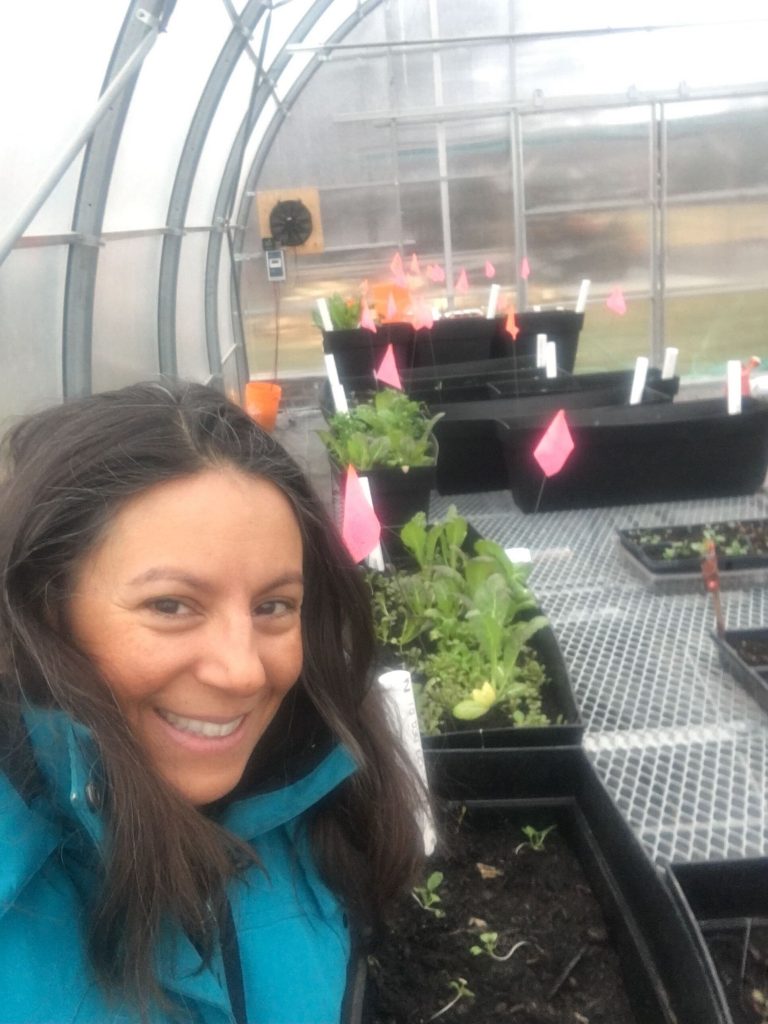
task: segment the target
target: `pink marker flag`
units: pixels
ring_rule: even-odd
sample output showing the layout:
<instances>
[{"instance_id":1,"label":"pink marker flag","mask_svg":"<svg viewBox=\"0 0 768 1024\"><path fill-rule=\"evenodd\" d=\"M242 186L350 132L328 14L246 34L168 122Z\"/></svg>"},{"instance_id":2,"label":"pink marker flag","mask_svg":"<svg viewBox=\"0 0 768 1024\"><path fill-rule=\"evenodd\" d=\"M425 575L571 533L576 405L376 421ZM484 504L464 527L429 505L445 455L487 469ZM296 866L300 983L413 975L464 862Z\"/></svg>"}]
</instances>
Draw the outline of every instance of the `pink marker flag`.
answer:
<instances>
[{"instance_id":1,"label":"pink marker flag","mask_svg":"<svg viewBox=\"0 0 768 1024\"><path fill-rule=\"evenodd\" d=\"M507 315L505 323L505 330L511 337L514 342L519 334L519 328L516 323L514 307L511 308Z\"/></svg>"},{"instance_id":2,"label":"pink marker flag","mask_svg":"<svg viewBox=\"0 0 768 1024\"><path fill-rule=\"evenodd\" d=\"M432 329L434 322L431 307L427 304L423 302L417 302L414 307L412 321L412 325L416 331L423 328Z\"/></svg>"},{"instance_id":3,"label":"pink marker flag","mask_svg":"<svg viewBox=\"0 0 768 1024\"><path fill-rule=\"evenodd\" d=\"M574 449L575 445L565 417L565 412L562 408L556 413L533 452L533 456L547 477L553 476L560 471Z\"/></svg>"},{"instance_id":4,"label":"pink marker flag","mask_svg":"<svg viewBox=\"0 0 768 1024\"><path fill-rule=\"evenodd\" d=\"M398 390L402 390L402 384L396 363L392 344L388 344L383 357L378 367L375 371L375 378L382 383L390 385Z\"/></svg>"},{"instance_id":5,"label":"pink marker flag","mask_svg":"<svg viewBox=\"0 0 768 1024\"><path fill-rule=\"evenodd\" d=\"M364 492L354 467L350 465L347 469L344 487L342 532L342 538L354 562L361 562L380 544L381 528L380 523Z\"/></svg>"},{"instance_id":6,"label":"pink marker flag","mask_svg":"<svg viewBox=\"0 0 768 1024\"><path fill-rule=\"evenodd\" d=\"M454 288L457 293L462 294L466 294L469 290L469 285L467 275L465 269L462 268L456 280Z\"/></svg>"},{"instance_id":7,"label":"pink marker flag","mask_svg":"<svg viewBox=\"0 0 768 1024\"><path fill-rule=\"evenodd\" d=\"M365 299L363 299L361 306L361 310L360 327L369 330L373 332L377 332L377 327L370 309Z\"/></svg>"},{"instance_id":8,"label":"pink marker flag","mask_svg":"<svg viewBox=\"0 0 768 1024\"><path fill-rule=\"evenodd\" d=\"M360 292L362 296L367 296L369 288L369 284L368 279L364 279L360 285Z\"/></svg>"},{"instance_id":9,"label":"pink marker flag","mask_svg":"<svg viewBox=\"0 0 768 1024\"><path fill-rule=\"evenodd\" d=\"M387 305L387 320L394 320L397 315L397 305L392 292L390 291L388 296Z\"/></svg>"},{"instance_id":10,"label":"pink marker flag","mask_svg":"<svg viewBox=\"0 0 768 1024\"><path fill-rule=\"evenodd\" d=\"M419 276L421 272L418 258L415 252L411 257L409 268L409 273L415 276Z\"/></svg>"},{"instance_id":11,"label":"pink marker flag","mask_svg":"<svg viewBox=\"0 0 768 1024\"><path fill-rule=\"evenodd\" d=\"M487 279L493 279L496 275L496 271L494 265L489 261L485 261L484 272Z\"/></svg>"},{"instance_id":12,"label":"pink marker flag","mask_svg":"<svg viewBox=\"0 0 768 1024\"><path fill-rule=\"evenodd\" d=\"M608 296L605 304L608 309L620 316L626 315L627 309L627 304L621 288L616 286Z\"/></svg>"},{"instance_id":13,"label":"pink marker flag","mask_svg":"<svg viewBox=\"0 0 768 1024\"><path fill-rule=\"evenodd\" d=\"M401 256L399 252L396 252L391 261L390 265L390 269L396 284L406 287L406 280Z\"/></svg>"},{"instance_id":14,"label":"pink marker flag","mask_svg":"<svg viewBox=\"0 0 768 1024\"><path fill-rule=\"evenodd\" d=\"M530 276L530 266L528 258L525 256L521 262L520 271L520 276L526 281Z\"/></svg>"},{"instance_id":15,"label":"pink marker flag","mask_svg":"<svg viewBox=\"0 0 768 1024\"><path fill-rule=\"evenodd\" d=\"M445 271L438 264L429 264L427 268L426 275L431 282L436 283L443 283L445 280Z\"/></svg>"}]
</instances>

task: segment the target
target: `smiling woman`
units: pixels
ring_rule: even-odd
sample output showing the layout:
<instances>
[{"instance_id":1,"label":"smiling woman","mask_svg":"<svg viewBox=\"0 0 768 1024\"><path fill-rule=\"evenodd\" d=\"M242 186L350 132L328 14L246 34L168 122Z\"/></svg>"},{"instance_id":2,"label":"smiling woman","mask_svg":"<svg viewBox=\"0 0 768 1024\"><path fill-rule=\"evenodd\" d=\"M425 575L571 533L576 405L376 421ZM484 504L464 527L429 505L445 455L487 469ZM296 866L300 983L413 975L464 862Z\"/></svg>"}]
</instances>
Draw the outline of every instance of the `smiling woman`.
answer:
<instances>
[{"instance_id":1,"label":"smiling woman","mask_svg":"<svg viewBox=\"0 0 768 1024\"><path fill-rule=\"evenodd\" d=\"M0 811L7 861L0 929L0 1022L202 1021L334 1024L344 1017L346 981L356 936L410 880L421 849L413 812L419 801L386 723L377 689L368 690L373 643L369 607L357 573L318 501L289 457L236 406L205 387L147 384L69 403L22 421L7 438L7 472L0 500L0 683L2 687Z\"/></svg>"}]
</instances>

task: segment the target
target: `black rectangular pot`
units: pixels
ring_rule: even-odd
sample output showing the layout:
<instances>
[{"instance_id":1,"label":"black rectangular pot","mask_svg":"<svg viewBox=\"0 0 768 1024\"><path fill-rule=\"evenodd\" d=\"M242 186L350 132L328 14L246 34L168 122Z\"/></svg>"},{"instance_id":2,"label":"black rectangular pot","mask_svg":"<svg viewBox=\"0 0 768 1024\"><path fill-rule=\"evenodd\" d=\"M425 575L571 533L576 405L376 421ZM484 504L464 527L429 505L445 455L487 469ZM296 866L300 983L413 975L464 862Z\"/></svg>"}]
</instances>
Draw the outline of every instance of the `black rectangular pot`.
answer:
<instances>
[{"instance_id":1,"label":"black rectangular pot","mask_svg":"<svg viewBox=\"0 0 768 1024\"><path fill-rule=\"evenodd\" d=\"M358 472L359 477L365 476L369 481L374 509L383 529L390 535L420 511L428 516L431 492L434 488L436 479L436 465L411 467L406 472L396 467L380 467ZM340 512L345 471L331 462L332 485L339 496Z\"/></svg>"},{"instance_id":2,"label":"black rectangular pot","mask_svg":"<svg viewBox=\"0 0 768 1024\"><path fill-rule=\"evenodd\" d=\"M576 855L603 913L610 938L619 956L625 987L638 1024L722 1024L697 948L671 896L600 781L581 748L546 749L425 752L432 794L436 799L460 802L470 810L520 816L520 822L554 822ZM487 1024L474 1018L470 1004L461 1017L470 1024ZM366 1021L365 1008L359 1019Z\"/></svg>"},{"instance_id":3,"label":"black rectangular pot","mask_svg":"<svg viewBox=\"0 0 768 1024\"><path fill-rule=\"evenodd\" d=\"M730 991L731 999L738 998L728 979L721 978L707 943L707 937L744 931L749 920L761 919L763 927L768 919L768 857L680 864L671 864L666 873L667 886L698 950L698 956L704 967L708 1000L717 1006L719 1024L735 1024L726 993Z\"/></svg>"},{"instance_id":4,"label":"black rectangular pot","mask_svg":"<svg viewBox=\"0 0 768 1024\"><path fill-rule=\"evenodd\" d=\"M429 405L430 414L442 413L443 417L435 426L434 431L440 447L436 488L440 494L472 493L505 489L510 486L510 475L505 455L504 437L499 428L500 423L508 430L519 421L526 430L530 422L545 423L561 408L568 410L624 404L629 396L624 381L581 389L572 385L578 378L570 378L570 390L552 391L474 402L462 402ZM643 403L663 403L671 401L669 395L646 388L643 394Z\"/></svg>"},{"instance_id":5,"label":"black rectangular pot","mask_svg":"<svg viewBox=\"0 0 768 1024\"><path fill-rule=\"evenodd\" d=\"M489 319L479 316L444 318L435 321L431 329L423 329L417 332L414 354L414 367L428 367L472 361L490 359L492 344L498 329L497 319Z\"/></svg>"},{"instance_id":6,"label":"black rectangular pot","mask_svg":"<svg viewBox=\"0 0 768 1024\"><path fill-rule=\"evenodd\" d=\"M388 345L392 344L395 361L400 373L413 366L415 329L408 323L384 324L375 332L362 328L323 332L323 353L333 355L341 384L345 389L357 382L357 387L365 383L369 387L375 387L374 373L384 355Z\"/></svg>"},{"instance_id":7,"label":"black rectangular pot","mask_svg":"<svg viewBox=\"0 0 768 1024\"><path fill-rule=\"evenodd\" d=\"M726 630L723 636L714 636L718 647L721 664L737 681L741 683L750 695L764 710L768 712L768 628ZM764 644L766 649L764 655L761 648Z\"/></svg>"},{"instance_id":8,"label":"black rectangular pot","mask_svg":"<svg viewBox=\"0 0 768 1024\"><path fill-rule=\"evenodd\" d=\"M513 343L501 324L497 330L493 347L493 354L508 353L510 344L514 344L521 357L536 356L536 335L546 333L548 341L556 342L558 367L570 372L574 371L580 333L584 324L584 314L566 310L546 310L537 312L533 311L517 313L515 319L519 332Z\"/></svg>"},{"instance_id":9,"label":"black rectangular pot","mask_svg":"<svg viewBox=\"0 0 768 1024\"><path fill-rule=\"evenodd\" d=\"M742 414L728 416L724 399L570 410L566 416L576 447L558 474L546 479L532 454L548 423L546 418L510 419L496 425L504 450L508 483L518 507L527 512L751 494L763 484L768 466L768 404L744 397Z\"/></svg>"}]
</instances>

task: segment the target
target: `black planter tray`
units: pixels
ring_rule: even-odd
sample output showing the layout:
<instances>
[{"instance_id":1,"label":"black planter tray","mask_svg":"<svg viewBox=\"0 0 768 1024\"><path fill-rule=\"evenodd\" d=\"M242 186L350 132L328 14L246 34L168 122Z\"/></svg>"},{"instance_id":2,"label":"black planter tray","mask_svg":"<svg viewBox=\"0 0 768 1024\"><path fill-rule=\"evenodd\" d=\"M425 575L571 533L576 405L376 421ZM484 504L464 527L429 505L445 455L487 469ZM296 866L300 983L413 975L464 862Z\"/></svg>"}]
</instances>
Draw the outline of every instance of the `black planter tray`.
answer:
<instances>
[{"instance_id":1,"label":"black planter tray","mask_svg":"<svg viewBox=\"0 0 768 1024\"><path fill-rule=\"evenodd\" d=\"M350 381L365 382L368 387L375 387L374 372L384 355L388 345L392 344L395 361L399 371L403 372L413 365L415 331L409 323L392 323L381 326L376 332L361 328L323 332L323 349L325 353L333 355L341 384L346 388Z\"/></svg>"},{"instance_id":2,"label":"black planter tray","mask_svg":"<svg viewBox=\"0 0 768 1024\"><path fill-rule=\"evenodd\" d=\"M603 915L610 939L619 957L625 988L638 1024L722 1024L700 956L689 931L670 894L601 783L581 748L546 749L425 752L432 793L437 799L460 802L471 815L504 813L523 823L553 823L575 853ZM488 1024L474 1016L469 1002L460 1017L470 1024ZM510 843L518 842L516 830L510 831ZM370 1003L361 1020L371 1019Z\"/></svg>"},{"instance_id":3,"label":"black planter tray","mask_svg":"<svg viewBox=\"0 0 768 1024\"><path fill-rule=\"evenodd\" d=\"M433 367L466 361L485 360L490 357L493 341L504 320L502 317L488 319L480 316L442 318L435 321L431 329L420 329L416 335L413 366L418 367Z\"/></svg>"},{"instance_id":4,"label":"black planter tray","mask_svg":"<svg viewBox=\"0 0 768 1024\"><path fill-rule=\"evenodd\" d=\"M363 471L358 470L358 476L368 478L374 509L385 534L407 523L417 512L424 512L428 517L431 494L436 482L436 465L411 467L406 471L397 467L376 467ZM339 523L343 514L343 481L346 470L341 469L331 459L331 481L334 498L339 510Z\"/></svg>"},{"instance_id":5,"label":"black planter tray","mask_svg":"<svg viewBox=\"0 0 768 1024\"><path fill-rule=\"evenodd\" d=\"M553 391L480 401L429 405L430 415L442 413L443 417L434 427L441 454L438 462L437 489L440 494L472 493L508 489L510 476L504 452L504 439L497 426L503 422L506 430L519 421L525 430L530 422L543 423L540 432L558 409L572 410L596 407L604 408L627 403L628 393L624 380L599 387L576 388L572 386L569 390ZM643 403L670 403L671 396L646 386L642 399Z\"/></svg>"},{"instance_id":6,"label":"black planter tray","mask_svg":"<svg viewBox=\"0 0 768 1024\"><path fill-rule=\"evenodd\" d=\"M763 525L768 529L768 519L749 519L661 527L653 526L618 530L618 536L621 555L626 566L648 586L660 593L678 593L705 590L701 572L701 556L695 556L665 559L661 555L669 543L702 537L705 529L717 533L741 522L746 528L749 536L749 527ZM765 553L727 554L717 545L721 589L743 588L768 583L768 549ZM640 544L637 534L652 534L664 539L657 544Z\"/></svg>"},{"instance_id":7,"label":"black planter tray","mask_svg":"<svg viewBox=\"0 0 768 1024\"><path fill-rule=\"evenodd\" d=\"M721 663L746 690L750 696L768 713L768 627L748 629L726 630L722 637L715 635L715 639L718 646Z\"/></svg>"},{"instance_id":8,"label":"black planter tray","mask_svg":"<svg viewBox=\"0 0 768 1024\"><path fill-rule=\"evenodd\" d=\"M740 1024L744 1021L758 1022L762 1019L757 1013L745 1016L739 1005L740 996L739 963L734 973L723 974L718 970L713 953L722 941L731 946L736 941L737 956L741 954L741 948L746 929L760 928L764 934L768 926L768 857L737 860L679 864L671 864L666 873L667 885L686 924L706 973L707 999L716 1005L721 1024ZM765 991L767 978L763 965L762 973Z\"/></svg>"},{"instance_id":9,"label":"black planter tray","mask_svg":"<svg viewBox=\"0 0 768 1024\"><path fill-rule=\"evenodd\" d=\"M510 344L515 344L519 356L529 356L536 353L536 334L546 334L548 340L556 343L558 367L570 372L574 371L580 333L584 323L584 314L566 310L545 310L517 313L515 319L519 332L514 342L510 341L502 323L497 331L492 354L508 351Z\"/></svg>"},{"instance_id":10,"label":"black planter tray","mask_svg":"<svg viewBox=\"0 0 768 1024\"><path fill-rule=\"evenodd\" d=\"M742 414L728 416L725 399L571 410L567 417L576 448L559 473L547 479L542 490L543 473L532 454L548 423L544 417L507 421L496 426L504 448L509 487L518 506L525 512L753 494L762 486L768 467L768 404L744 397Z\"/></svg>"}]
</instances>

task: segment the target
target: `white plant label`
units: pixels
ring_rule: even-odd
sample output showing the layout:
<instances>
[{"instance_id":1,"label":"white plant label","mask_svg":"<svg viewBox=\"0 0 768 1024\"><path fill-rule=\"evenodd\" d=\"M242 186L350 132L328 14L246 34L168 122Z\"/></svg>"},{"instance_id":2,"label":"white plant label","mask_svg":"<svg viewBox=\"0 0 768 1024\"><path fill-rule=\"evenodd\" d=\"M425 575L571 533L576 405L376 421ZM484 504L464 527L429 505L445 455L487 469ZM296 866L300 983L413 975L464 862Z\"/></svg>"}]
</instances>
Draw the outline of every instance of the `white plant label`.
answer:
<instances>
[{"instance_id":1,"label":"white plant label","mask_svg":"<svg viewBox=\"0 0 768 1024\"><path fill-rule=\"evenodd\" d=\"M546 347L548 338L546 334L536 334L536 363L537 367L544 367L546 363Z\"/></svg>"},{"instance_id":2,"label":"white plant label","mask_svg":"<svg viewBox=\"0 0 768 1024\"><path fill-rule=\"evenodd\" d=\"M328 308L327 301L323 298L318 298L316 301L316 305L320 316L322 325L324 330L329 332L333 330L333 326Z\"/></svg>"},{"instance_id":3,"label":"white plant label","mask_svg":"<svg viewBox=\"0 0 768 1024\"><path fill-rule=\"evenodd\" d=\"M366 562L370 568L379 571L383 571L385 567L381 545L379 543L366 558ZM361 474L358 478L362 488L365 498L372 509L374 507L370 485L368 477Z\"/></svg>"},{"instance_id":4,"label":"white plant label","mask_svg":"<svg viewBox=\"0 0 768 1024\"><path fill-rule=\"evenodd\" d=\"M679 349L675 347L667 347L665 350L661 378L665 380L673 378L675 374L677 358L679 353Z\"/></svg>"},{"instance_id":5,"label":"white plant label","mask_svg":"<svg viewBox=\"0 0 768 1024\"><path fill-rule=\"evenodd\" d=\"M512 563L519 564L523 564L530 563L532 560L530 549L523 547L510 547L504 549L507 557Z\"/></svg>"},{"instance_id":6,"label":"white plant label","mask_svg":"<svg viewBox=\"0 0 768 1024\"><path fill-rule=\"evenodd\" d=\"M486 319L493 319L496 315L496 313L500 291L500 286L494 283L490 287L489 297L486 314Z\"/></svg>"},{"instance_id":7,"label":"white plant label","mask_svg":"<svg viewBox=\"0 0 768 1024\"><path fill-rule=\"evenodd\" d=\"M727 363L727 391L728 413L730 415L740 414L742 410L741 380L742 368L740 360L729 360Z\"/></svg>"},{"instance_id":8,"label":"white plant label","mask_svg":"<svg viewBox=\"0 0 768 1024\"><path fill-rule=\"evenodd\" d=\"M341 412L345 413L349 411L348 404L345 392L341 384L335 362L335 357L331 354L324 354L324 359L326 370L330 385L334 404L336 412Z\"/></svg>"},{"instance_id":9,"label":"white plant label","mask_svg":"<svg viewBox=\"0 0 768 1024\"><path fill-rule=\"evenodd\" d=\"M545 349L545 365L547 378L557 378L557 347L556 342L547 341Z\"/></svg>"},{"instance_id":10,"label":"white plant label","mask_svg":"<svg viewBox=\"0 0 768 1024\"><path fill-rule=\"evenodd\" d=\"M636 361L629 402L630 405L640 404L645 386L646 382L649 360L647 357L639 356Z\"/></svg>"},{"instance_id":11,"label":"white plant label","mask_svg":"<svg viewBox=\"0 0 768 1024\"><path fill-rule=\"evenodd\" d=\"M591 284L591 279L583 279L581 282L577 298L575 309L576 314L580 314L585 312L586 305Z\"/></svg>"},{"instance_id":12,"label":"white plant label","mask_svg":"<svg viewBox=\"0 0 768 1024\"><path fill-rule=\"evenodd\" d=\"M378 681L385 695L388 715L392 728L400 738L416 773L427 793L427 777L416 708L410 673L405 670L392 670L379 675ZM425 854L429 856L433 853L436 845L436 835L432 815L426 798L421 816L421 826L424 843Z\"/></svg>"}]
</instances>

